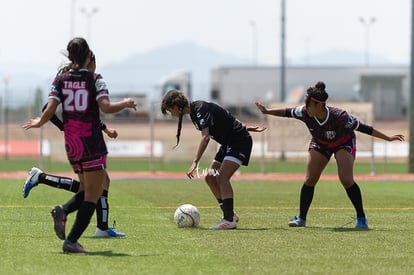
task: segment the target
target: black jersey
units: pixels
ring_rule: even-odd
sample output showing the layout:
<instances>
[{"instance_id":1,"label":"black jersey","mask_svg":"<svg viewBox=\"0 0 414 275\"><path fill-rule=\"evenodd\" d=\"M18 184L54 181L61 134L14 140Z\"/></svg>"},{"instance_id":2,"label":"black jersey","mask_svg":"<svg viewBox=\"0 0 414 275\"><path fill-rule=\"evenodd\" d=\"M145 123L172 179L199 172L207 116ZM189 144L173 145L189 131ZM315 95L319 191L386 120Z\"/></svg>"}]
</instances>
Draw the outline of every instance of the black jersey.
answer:
<instances>
[{"instance_id":1,"label":"black jersey","mask_svg":"<svg viewBox=\"0 0 414 275\"><path fill-rule=\"evenodd\" d=\"M286 108L286 116L298 119L305 123L314 140L319 144L329 147L335 147L345 143L355 137L355 133L354 130L360 126L360 121L345 111L338 108L326 106L327 115L325 121L320 121L315 117L310 117L307 112L305 105L294 108Z\"/></svg>"},{"instance_id":2,"label":"black jersey","mask_svg":"<svg viewBox=\"0 0 414 275\"><path fill-rule=\"evenodd\" d=\"M249 136L250 135L246 129L243 124L234 117L226 110L220 106L214 103L203 101L195 101L190 103L190 116L192 121L196 128L200 131L206 128L209 128L209 133L212 139L216 141L220 144L225 145L230 143L239 137Z\"/></svg>"},{"instance_id":3,"label":"black jersey","mask_svg":"<svg viewBox=\"0 0 414 275\"><path fill-rule=\"evenodd\" d=\"M62 116L64 128L65 146L69 161L81 161L94 159L107 153L107 149L103 137L101 130L100 112L97 100L101 97L108 96L108 90L106 85L100 75L92 73L85 69L82 69L77 72L69 71L58 75L54 80L48 97L57 100L62 104Z\"/></svg>"}]
</instances>

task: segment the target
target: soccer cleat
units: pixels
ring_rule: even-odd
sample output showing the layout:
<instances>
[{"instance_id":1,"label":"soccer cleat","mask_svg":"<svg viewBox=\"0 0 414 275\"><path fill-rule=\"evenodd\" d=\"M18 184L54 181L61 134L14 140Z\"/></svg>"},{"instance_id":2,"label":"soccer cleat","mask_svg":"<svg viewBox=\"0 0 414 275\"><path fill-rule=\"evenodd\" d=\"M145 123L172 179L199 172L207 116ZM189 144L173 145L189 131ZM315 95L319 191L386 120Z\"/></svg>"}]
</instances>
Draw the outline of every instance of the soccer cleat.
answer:
<instances>
[{"instance_id":1,"label":"soccer cleat","mask_svg":"<svg viewBox=\"0 0 414 275\"><path fill-rule=\"evenodd\" d=\"M32 188L37 186L39 182L38 183L39 175L44 172L38 168L34 167L29 171L29 174L24 184L23 189L23 197L26 198L29 194Z\"/></svg>"},{"instance_id":2,"label":"soccer cleat","mask_svg":"<svg viewBox=\"0 0 414 275\"><path fill-rule=\"evenodd\" d=\"M364 229L368 229L368 225L366 217L357 217L357 222L355 228Z\"/></svg>"},{"instance_id":3,"label":"soccer cleat","mask_svg":"<svg viewBox=\"0 0 414 275\"><path fill-rule=\"evenodd\" d=\"M224 219L221 219L219 223L214 226L210 227L210 229L217 230L221 230L236 229L237 227L237 222L235 218L233 218L233 221L229 221L223 218Z\"/></svg>"},{"instance_id":4,"label":"soccer cleat","mask_svg":"<svg viewBox=\"0 0 414 275\"><path fill-rule=\"evenodd\" d=\"M51 211L51 214L54 220L54 228L55 232L59 239L64 240L65 240L65 229L66 219L66 215L62 206L60 205L56 205L58 206L53 207Z\"/></svg>"},{"instance_id":5,"label":"soccer cleat","mask_svg":"<svg viewBox=\"0 0 414 275\"><path fill-rule=\"evenodd\" d=\"M236 221L237 224L239 222L239 218L236 212L234 212L233 220Z\"/></svg>"},{"instance_id":6,"label":"soccer cleat","mask_svg":"<svg viewBox=\"0 0 414 275\"><path fill-rule=\"evenodd\" d=\"M306 220L304 220L301 218L296 216L294 217L290 220L288 224L290 228L291 227L305 227L306 223Z\"/></svg>"},{"instance_id":7,"label":"soccer cleat","mask_svg":"<svg viewBox=\"0 0 414 275\"><path fill-rule=\"evenodd\" d=\"M126 235L125 233L119 232L116 231L115 228L109 228L106 230L102 230L97 227L95 232L94 237L125 237Z\"/></svg>"},{"instance_id":8,"label":"soccer cleat","mask_svg":"<svg viewBox=\"0 0 414 275\"><path fill-rule=\"evenodd\" d=\"M76 242L75 243L68 241L70 240L66 240L63 242L62 249L64 253L86 253L88 252L80 245L80 244Z\"/></svg>"}]
</instances>

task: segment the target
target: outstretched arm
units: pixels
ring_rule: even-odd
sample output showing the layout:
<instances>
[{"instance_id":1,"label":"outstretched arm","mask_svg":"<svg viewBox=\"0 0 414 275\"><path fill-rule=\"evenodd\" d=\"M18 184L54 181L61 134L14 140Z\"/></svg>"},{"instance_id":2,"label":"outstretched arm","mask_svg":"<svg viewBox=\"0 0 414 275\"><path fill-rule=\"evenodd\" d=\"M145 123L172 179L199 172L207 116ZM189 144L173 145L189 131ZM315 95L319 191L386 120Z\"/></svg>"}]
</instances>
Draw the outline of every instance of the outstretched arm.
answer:
<instances>
[{"instance_id":1,"label":"outstretched arm","mask_svg":"<svg viewBox=\"0 0 414 275\"><path fill-rule=\"evenodd\" d=\"M262 132L266 130L267 129L266 127L256 126L246 126L247 131L254 132Z\"/></svg>"},{"instance_id":2,"label":"outstretched arm","mask_svg":"<svg viewBox=\"0 0 414 275\"><path fill-rule=\"evenodd\" d=\"M264 114L272 115L282 117L286 117L286 110L284 108L280 109L269 109L264 106L264 105L259 102L255 102L256 105L259 110Z\"/></svg>"},{"instance_id":3,"label":"outstretched arm","mask_svg":"<svg viewBox=\"0 0 414 275\"><path fill-rule=\"evenodd\" d=\"M42 117L31 119L25 124L21 126L26 130L30 129L31 128L39 128L42 126L52 118L56 111L56 109L59 103L57 100L53 99L48 99L48 104L46 108L43 112L41 116Z\"/></svg>"},{"instance_id":4,"label":"outstretched arm","mask_svg":"<svg viewBox=\"0 0 414 275\"><path fill-rule=\"evenodd\" d=\"M390 136L387 135L374 128L372 132L372 136L388 141L404 141L405 139L404 135L400 134L398 134Z\"/></svg>"},{"instance_id":5,"label":"outstretched arm","mask_svg":"<svg viewBox=\"0 0 414 275\"><path fill-rule=\"evenodd\" d=\"M123 100L116 102L111 102L108 97L101 97L98 101L99 106L101 111L105 113L115 113L120 111L126 108L130 108L136 110L136 104L133 99L129 98L124 98Z\"/></svg>"},{"instance_id":6,"label":"outstretched arm","mask_svg":"<svg viewBox=\"0 0 414 275\"><path fill-rule=\"evenodd\" d=\"M59 130L63 131L64 129L63 122L55 115L57 114L53 114L52 118L50 120ZM45 110L48 105L48 103L47 103L43 106L42 111L43 112Z\"/></svg>"},{"instance_id":7,"label":"outstretched arm","mask_svg":"<svg viewBox=\"0 0 414 275\"><path fill-rule=\"evenodd\" d=\"M194 171L197 169L198 165L199 162L206 149L210 139L209 130L208 128L204 128L201 132L201 138L196 155L196 156L193 161L193 162L187 172L187 176L191 179L192 178L194 178Z\"/></svg>"}]
</instances>

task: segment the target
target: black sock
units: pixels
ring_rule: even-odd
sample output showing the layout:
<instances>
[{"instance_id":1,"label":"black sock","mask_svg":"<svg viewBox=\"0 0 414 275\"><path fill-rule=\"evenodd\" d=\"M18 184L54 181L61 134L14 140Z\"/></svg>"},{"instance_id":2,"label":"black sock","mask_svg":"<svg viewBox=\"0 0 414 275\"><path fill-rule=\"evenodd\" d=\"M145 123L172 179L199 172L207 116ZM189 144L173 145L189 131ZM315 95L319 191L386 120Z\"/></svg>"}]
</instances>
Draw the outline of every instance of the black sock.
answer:
<instances>
[{"instance_id":1,"label":"black sock","mask_svg":"<svg viewBox=\"0 0 414 275\"><path fill-rule=\"evenodd\" d=\"M73 196L70 200L63 205L62 205L64 210L66 214L67 215L79 209L79 208L81 204L84 200L84 191L81 191Z\"/></svg>"},{"instance_id":2,"label":"black sock","mask_svg":"<svg viewBox=\"0 0 414 275\"><path fill-rule=\"evenodd\" d=\"M57 188L64 189L70 191L74 193L78 192L80 184L80 182L75 180L71 178L51 175L44 173L43 173L39 175L39 183L40 183Z\"/></svg>"},{"instance_id":3,"label":"black sock","mask_svg":"<svg viewBox=\"0 0 414 275\"><path fill-rule=\"evenodd\" d=\"M74 223L70 232L67 238L67 240L71 241L72 242L77 242L77 241L88 226L96 207L96 204L92 202L84 201L80 206Z\"/></svg>"},{"instance_id":4,"label":"black sock","mask_svg":"<svg viewBox=\"0 0 414 275\"><path fill-rule=\"evenodd\" d=\"M304 220L306 220L307 214L308 211L312 202L314 193L314 187L306 186L308 185L303 184L300 195L300 213L299 217Z\"/></svg>"},{"instance_id":5,"label":"black sock","mask_svg":"<svg viewBox=\"0 0 414 275\"><path fill-rule=\"evenodd\" d=\"M109 205L108 202L108 190L103 190L102 196L99 199L97 203L96 210L97 223L97 227L102 230L107 230L108 228Z\"/></svg>"},{"instance_id":6,"label":"black sock","mask_svg":"<svg viewBox=\"0 0 414 275\"><path fill-rule=\"evenodd\" d=\"M222 199L223 203L223 218L230 222L233 221L234 211L233 212L234 206L234 202L233 198Z\"/></svg>"},{"instance_id":7,"label":"black sock","mask_svg":"<svg viewBox=\"0 0 414 275\"><path fill-rule=\"evenodd\" d=\"M223 211L223 200L221 199L217 199L219 205L222 211Z\"/></svg>"},{"instance_id":8,"label":"black sock","mask_svg":"<svg viewBox=\"0 0 414 275\"><path fill-rule=\"evenodd\" d=\"M354 184L350 187L346 189L347 194L353 205L356 211L357 217L365 217L365 214L363 208L362 197L360 189L358 185L354 182Z\"/></svg>"}]
</instances>

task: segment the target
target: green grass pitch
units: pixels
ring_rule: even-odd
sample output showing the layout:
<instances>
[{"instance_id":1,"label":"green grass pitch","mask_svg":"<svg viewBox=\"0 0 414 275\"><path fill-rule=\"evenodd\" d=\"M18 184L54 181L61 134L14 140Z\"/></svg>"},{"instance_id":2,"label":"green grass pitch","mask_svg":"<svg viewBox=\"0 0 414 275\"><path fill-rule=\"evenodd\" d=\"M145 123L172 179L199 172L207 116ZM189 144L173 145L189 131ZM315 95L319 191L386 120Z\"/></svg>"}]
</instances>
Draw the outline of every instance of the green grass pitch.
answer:
<instances>
[{"instance_id":1,"label":"green grass pitch","mask_svg":"<svg viewBox=\"0 0 414 275\"><path fill-rule=\"evenodd\" d=\"M95 215L79 242L91 253L84 255L69 255L61 252L62 241L55 236L49 211L53 205L66 202L71 193L41 185L33 189L27 200L22 198L21 191L23 180L9 180L1 179L0 184L1 255L0 274L213 274L414 274L414 213L414 184L410 182L360 182L370 230L355 230L354 211L341 185L337 182L320 182L317 187L313 203L309 213L306 228L289 228L286 223L293 216L298 214L298 204L301 182L249 181L234 181L235 208L240 218L238 230L214 231L207 229L219 220L221 215L216 203L205 184L200 180L112 180L110 192L110 221L116 219L118 230L127 234L126 238L110 239L92 238L96 223ZM176 227L173 221L173 212L182 203L191 203L199 208L201 215L200 227L181 229ZM68 216L67 233L70 228L75 216Z\"/></svg>"}]
</instances>

